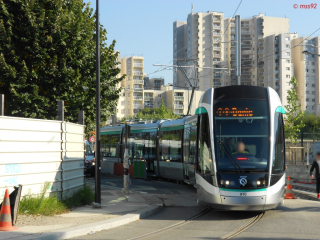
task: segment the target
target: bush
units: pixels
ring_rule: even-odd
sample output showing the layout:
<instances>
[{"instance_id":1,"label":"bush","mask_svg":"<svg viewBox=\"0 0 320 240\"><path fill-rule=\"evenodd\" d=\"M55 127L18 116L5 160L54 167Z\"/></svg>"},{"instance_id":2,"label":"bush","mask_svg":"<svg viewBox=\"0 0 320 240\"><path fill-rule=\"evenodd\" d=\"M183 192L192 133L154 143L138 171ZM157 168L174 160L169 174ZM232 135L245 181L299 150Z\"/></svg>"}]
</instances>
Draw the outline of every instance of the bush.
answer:
<instances>
[{"instance_id":1,"label":"bush","mask_svg":"<svg viewBox=\"0 0 320 240\"><path fill-rule=\"evenodd\" d=\"M50 216L64 213L68 212L72 208L84 205L89 204L94 200L94 194L90 187L85 185L82 189L77 190L73 195L73 196L62 200L58 200L57 194L46 197L46 192L50 183L45 183L39 195L31 195L25 196L21 199L19 209L19 214L38 215L38 214L46 216Z\"/></svg>"}]
</instances>

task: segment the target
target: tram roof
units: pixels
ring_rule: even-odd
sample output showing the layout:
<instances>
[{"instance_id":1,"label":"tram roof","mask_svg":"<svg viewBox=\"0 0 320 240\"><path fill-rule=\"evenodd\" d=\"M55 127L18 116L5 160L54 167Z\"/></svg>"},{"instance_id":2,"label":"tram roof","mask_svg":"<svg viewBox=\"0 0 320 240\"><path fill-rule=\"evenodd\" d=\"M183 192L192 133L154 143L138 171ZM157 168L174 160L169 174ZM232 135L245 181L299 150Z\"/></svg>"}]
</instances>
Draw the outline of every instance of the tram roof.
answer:
<instances>
[{"instance_id":1,"label":"tram roof","mask_svg":"<svg viewBox=\"0 0 320 240\"><path fill-rule=\"evenodd\" d=\"M122 131L124 127L124 124L123 124L119 126L103 127L101 129L101 135L114 134L121 134Z\"/></svg>"}]
</instances>

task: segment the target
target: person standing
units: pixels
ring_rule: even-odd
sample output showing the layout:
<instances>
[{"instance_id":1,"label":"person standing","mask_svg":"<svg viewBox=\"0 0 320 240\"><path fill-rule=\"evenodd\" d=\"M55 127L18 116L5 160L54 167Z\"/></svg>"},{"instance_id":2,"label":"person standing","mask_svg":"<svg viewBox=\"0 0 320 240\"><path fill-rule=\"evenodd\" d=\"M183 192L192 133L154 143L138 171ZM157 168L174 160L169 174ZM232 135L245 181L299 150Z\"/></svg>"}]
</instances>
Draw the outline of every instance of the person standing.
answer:
<instances>
[{"instance_id":1,"label":"person standing","mask_svg":"<svg viewBox=\"0 0 320 240\"><path fill-rule=\"evenodd\" d=\"M316 170L315 176L316 182L316 188L317 194L317 198L320 199L320 152L318 152L316 157L316 161L314 161L310 170L310 178L313 179L314 179L314 175L312 174L314 169Z\"/></svg>"}]
</instances>

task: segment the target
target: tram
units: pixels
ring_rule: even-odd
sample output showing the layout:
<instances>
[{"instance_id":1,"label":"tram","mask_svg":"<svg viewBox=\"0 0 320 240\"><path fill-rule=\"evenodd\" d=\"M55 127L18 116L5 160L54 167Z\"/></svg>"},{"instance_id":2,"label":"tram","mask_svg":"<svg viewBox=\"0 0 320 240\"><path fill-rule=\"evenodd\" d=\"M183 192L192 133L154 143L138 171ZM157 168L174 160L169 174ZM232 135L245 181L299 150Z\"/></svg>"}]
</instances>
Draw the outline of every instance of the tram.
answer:
<instances>
[{"instance_id":1,"label":"tram","mask_svg":"<svg viewBox=\"0 0 320 240\"><path fill-rule=\"evenodd\" d=\"M197 190L198 204L218 209L256 211L272 209L282 204L285 188L285 145L283 115L285 112L278 95L273 89L254 86L229 86L218 88L212 88L206 91L201 98L195 115L176 120L167 120L159 121L149 124L132 124L129 128L127 144L131 161L146 161L146 170L148 175L181 181L194 185ZM113 127L106 127L101 129L101 154L109 159L122 159L124 150L125 125Z\"/></svg>"}]
</instances>

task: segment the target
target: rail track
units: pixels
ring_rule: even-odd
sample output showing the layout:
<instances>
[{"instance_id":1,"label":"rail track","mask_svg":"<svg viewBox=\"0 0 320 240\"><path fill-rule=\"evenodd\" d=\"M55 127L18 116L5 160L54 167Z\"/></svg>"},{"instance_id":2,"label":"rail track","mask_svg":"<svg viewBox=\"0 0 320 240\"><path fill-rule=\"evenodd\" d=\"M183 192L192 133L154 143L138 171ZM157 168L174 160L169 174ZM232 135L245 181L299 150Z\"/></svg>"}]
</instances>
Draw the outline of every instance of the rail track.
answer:
<instances>
[{"instance_id":1,"label":"rail track","mask_svg":"<svg viewBox=\"0 0 320 240\"><path fill-rule=\"evenodd\" d=\"M158 230L153 232L152 232L133 238L127 240L136 240L143 239L149 237L151 237L157 234L160 234L164 232L169 231L177 227L190 223L200 217L212 211L210 210L212 209L208 208L207 209L188 219L169 226ZM230 239L243 232L248 229L256 223L263 217L264 213L264 212L253 217L247 222L239 228L221 237L220 239L225 240Z\"/></svg>"}]
</instances>

